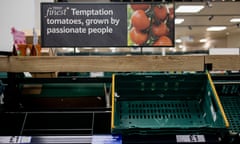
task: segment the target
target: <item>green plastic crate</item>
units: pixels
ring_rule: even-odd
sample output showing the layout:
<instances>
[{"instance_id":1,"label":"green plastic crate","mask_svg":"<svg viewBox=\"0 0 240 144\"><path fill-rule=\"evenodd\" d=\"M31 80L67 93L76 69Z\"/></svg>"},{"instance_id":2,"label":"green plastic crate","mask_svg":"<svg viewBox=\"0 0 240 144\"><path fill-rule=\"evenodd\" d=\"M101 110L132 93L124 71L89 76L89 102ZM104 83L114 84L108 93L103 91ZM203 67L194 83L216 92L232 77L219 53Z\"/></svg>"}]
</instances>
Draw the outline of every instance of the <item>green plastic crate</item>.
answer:
<instances>
[{"instance_id":1,"label":"green plastic crate","mask_svg":"<svg viewBox=\"0 0 240 144\"><path fill-rule=\"evenodd\" d=\"M230 131L236 133L240 133L240 84L226 84L222 85L216 85L216 88L217 90L222 104L227 117L230 125L229 128Z\"/></svg>"},{"instance_id":2,"label":"green plastic crate","mask_svg":"<svg viewBox=\"0 0 240 144\"><path fill-rule=\"evenodd\" d=\"M0 78L7 78L8 77L6 72L0 72Z\"/></svg>"},{"instance_id":3,"label":"green plastic crate","mask_svg":"<svg viewBox=\"0 0 240 144\"><path fill-rule=\"evenodd\" d=\"M207 133L226 132L227 128L229 125L225 114L209 74L201 73L195 74L144 74L122 75L113 75L112 98L112 122L111 126L113 134L146 134L187 133Z\"/></svg>"}]
</instances>

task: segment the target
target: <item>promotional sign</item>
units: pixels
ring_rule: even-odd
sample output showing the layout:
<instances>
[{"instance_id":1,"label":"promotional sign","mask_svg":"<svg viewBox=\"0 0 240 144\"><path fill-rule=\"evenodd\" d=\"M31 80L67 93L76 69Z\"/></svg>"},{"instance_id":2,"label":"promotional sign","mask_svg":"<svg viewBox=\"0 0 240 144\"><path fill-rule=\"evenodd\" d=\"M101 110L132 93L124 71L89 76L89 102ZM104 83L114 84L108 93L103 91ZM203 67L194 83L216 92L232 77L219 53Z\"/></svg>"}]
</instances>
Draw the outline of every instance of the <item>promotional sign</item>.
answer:
<instances>
[{"instance_id":1,"label":"promotional sign","mask_svg":"<svg viewBox=\"0 0 240 144\"><path fill-rule=\"evenodd\" d=\"M41 25L42 47L104 47L149 46L167 47L170 46L174 46L174 9L172 3L99 3L41 3Z\"/></svg>"}]
</instances>

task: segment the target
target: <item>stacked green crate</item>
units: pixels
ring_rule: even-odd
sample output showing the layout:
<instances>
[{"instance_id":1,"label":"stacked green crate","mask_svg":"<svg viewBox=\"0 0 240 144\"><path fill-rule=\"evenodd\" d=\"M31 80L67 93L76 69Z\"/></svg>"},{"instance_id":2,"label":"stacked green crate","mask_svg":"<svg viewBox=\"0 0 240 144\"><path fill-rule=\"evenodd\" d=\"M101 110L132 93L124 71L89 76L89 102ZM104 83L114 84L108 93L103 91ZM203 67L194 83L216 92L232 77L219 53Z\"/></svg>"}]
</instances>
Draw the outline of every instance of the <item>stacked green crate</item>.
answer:
<instances>
[{"instance_id":1,"label":"stacked green crate","mask_svg":"<svg viewBox=\"0 0 240 144\"><path fill-rule=\"evenodd\" d=\"M151 134L155 133L159 134L174 133L214 133L218 132L221 133L226 131L229 125L221 104L218 97L209 74L162 74L158 74L147 74L115 75L113 76L112 103L113 103L112 114L112 133L117 134Z\"/></svg>"}]
</instances>

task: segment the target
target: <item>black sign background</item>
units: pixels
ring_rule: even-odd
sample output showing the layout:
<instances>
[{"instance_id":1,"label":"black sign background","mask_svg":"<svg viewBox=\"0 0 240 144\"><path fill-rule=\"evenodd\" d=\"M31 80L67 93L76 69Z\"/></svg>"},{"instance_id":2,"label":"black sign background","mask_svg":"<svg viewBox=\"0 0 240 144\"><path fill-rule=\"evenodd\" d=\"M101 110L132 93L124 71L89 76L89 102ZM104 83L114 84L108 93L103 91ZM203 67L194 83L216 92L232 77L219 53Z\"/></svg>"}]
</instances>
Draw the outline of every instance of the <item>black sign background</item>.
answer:
<instances>
[{"instance_id":1,"label":"black sign background","mask_svg":"<svg viewBox=\"0 0 240 144\"><path fill-rule=\"evenodd\" d=\"M41 3L41 41L42 47L130 47L134 46L161 47L170 47L174 46L174 18L170 18L170 14L167 14L165 20L161 20L156 23L156 15L154 9L156 7L161 7L161 6L174 8L173 3L167 5L159 3L147 3L152 6L144 12L150 24L147 29L141 30L140 34L135 31L130 31L134 28L131 24L131 16L134 15L134 10L130 7L130 3ZM152 29L154 25L158 25L162 23L166 24L168 31L163 37L159 36L155 36ZM144 43L137 40L142 39L144 34L145 37ZM131 32L134 33L134 38L131 37ZM158 45L154 44L158 41ZM143 23L140 20L139 23Z\"/></svg>"},{"instance_id":2,"label":"black sign background","mask_svg":"<svg viewBox=\"0 0 240 144\"><path fill-rule=\"evenodd\" d=\"M111 4L93 4L57 3L42 3L41 6L41 22L42 47L65 47L88 46L126 46L127 42L127 5L119 4L115 5ZM81 15L76 15L79 14L78 10L86 10L90 13L84 13ZM117 25L112 22L112 19L119 20L119 22ZM87 25L92 20L96 19L95 24ZM92 10L95 10L96 15L92 14ZM100 22L102 24L96 24L96 20ZM74 27L75 32L70 31ZM101 13L105 10L105 15ZM98 28L97 32L94 28ZM92 32L95 30L95 33ZM105 33L101 32L105 31Z\"/></svg>"}]
</instances>

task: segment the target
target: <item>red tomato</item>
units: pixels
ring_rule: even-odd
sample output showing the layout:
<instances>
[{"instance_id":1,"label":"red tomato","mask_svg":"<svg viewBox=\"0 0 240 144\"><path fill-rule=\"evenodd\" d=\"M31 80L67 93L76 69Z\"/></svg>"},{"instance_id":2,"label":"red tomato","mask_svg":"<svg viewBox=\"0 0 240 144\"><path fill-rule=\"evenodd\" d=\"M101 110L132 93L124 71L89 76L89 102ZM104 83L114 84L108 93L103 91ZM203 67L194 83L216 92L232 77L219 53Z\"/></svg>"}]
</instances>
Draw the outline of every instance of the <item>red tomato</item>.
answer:
<instances>
[{"instance_id":1,"label":"red tomato","mask_svg":"<svg viewBox=\"0 0 240 144\"><path fill-rule=\"evenodd\" d=\"M172 46L172 43L171 39L166 36L162 36L152 45L155 46Z\"/></svg>"},{"instance_id":2,"label":"red tomato","mask_svg":"<svg viewBox=\"0 0 240 144\"><path fill-rule=\"evenodd\" d=\"M147 29L150 25L150 21L149 19L143 10L138 10L134 11L134 12L131 17L131 22L133 26L134 27L138 30L143 30Z\"/></svg>"},{"instance_id":3,"label":"red tomato","mask_svg":"<svg viewBox=\"0 0 240 144\"><path fill-rule=\"evenodd\" d=\"M167 15L167 8L164 6L162 6L158 7L160 6L155 6L154 9L154 14L156 19L159 20L164 21L166 19Z\"/></svg>"},{"instance_id":4,"label":"red tomato","mask_svg":"<svg viewBox=\"0 0 240 144\"><path fill-rule=\"evenodd\" d=\"M134 27L130 30L130 37L132 41L138 45L141 45L146 42L148 38L148 34L146 33L144 33L138 30Z\"/></svg>"},{"instance_id":5,"label":"red tomato","mask_svg":"<svg viewBox=\"0 0 240 144\"><path fill-rule=\"evenodd\" d=\"M169 30L166 24L165 23L161 23L160 25L153 24L152 27L152 31L154 35L159 37L160 36L167 35L169 31Z\"/></svg>"}]
</instances>

